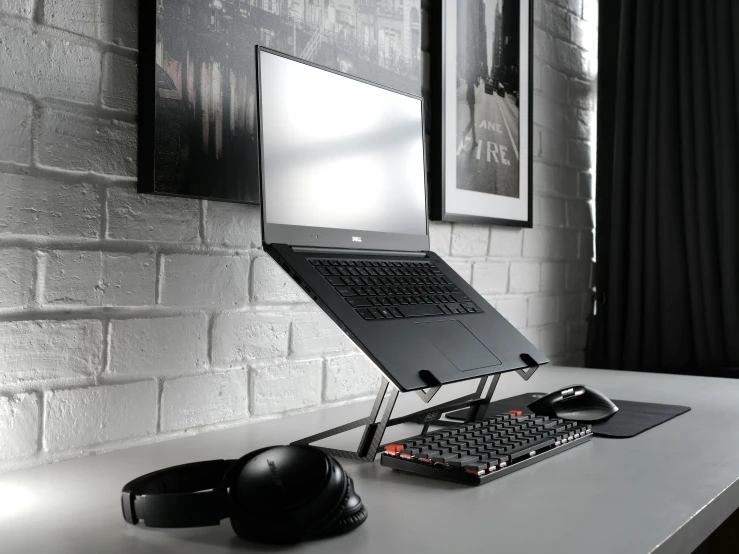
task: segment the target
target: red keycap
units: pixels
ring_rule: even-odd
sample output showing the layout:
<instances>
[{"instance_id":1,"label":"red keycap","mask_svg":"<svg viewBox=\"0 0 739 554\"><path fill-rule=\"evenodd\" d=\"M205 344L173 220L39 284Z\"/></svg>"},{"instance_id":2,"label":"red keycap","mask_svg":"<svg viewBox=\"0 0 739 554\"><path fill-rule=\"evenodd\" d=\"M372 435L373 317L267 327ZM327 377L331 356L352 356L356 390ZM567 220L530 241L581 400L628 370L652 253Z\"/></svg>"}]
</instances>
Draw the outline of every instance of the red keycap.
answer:
<instances>
[{"instance_id":1,"label":"red keycap","mask_svg":"<svg viewBox=\"0 0 739 554\"><path fill-rule=\"evenodd\" d=\"M520 410L510 410L508 413L518 417L523 415L523 412Z\"/></svg>"},{"instance_id":2,"label":"red keycap","mask_svg":"<svg viewBox=\"0 0 739 554\"><path fill-rule=\"evenodd\" d=\"M402 444L389 444L384 446L384 448L385 452L389 453L394 454L405 448Z\"/></svg>"}]
</instances>

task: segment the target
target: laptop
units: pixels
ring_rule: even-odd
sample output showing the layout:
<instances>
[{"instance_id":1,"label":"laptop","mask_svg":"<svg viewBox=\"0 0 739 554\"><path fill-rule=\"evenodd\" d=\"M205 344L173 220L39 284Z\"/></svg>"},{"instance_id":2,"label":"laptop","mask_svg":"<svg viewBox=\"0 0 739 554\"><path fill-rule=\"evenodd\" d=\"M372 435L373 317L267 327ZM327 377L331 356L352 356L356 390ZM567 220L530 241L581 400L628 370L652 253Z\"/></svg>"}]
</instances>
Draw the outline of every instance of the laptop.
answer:
<instances>
[{"instance_id":1,"label":"laptop","mask_svg":"<svg viewBox=\"0 0 739 554\"><path fill-rule=\"evenodd\" d=\"M547 359L439 256L430 251L422 99L261 47L257 47L258 101L262 227L263 248L381 370L402 393L547 363Z\"/></svg>"}]
</instances>

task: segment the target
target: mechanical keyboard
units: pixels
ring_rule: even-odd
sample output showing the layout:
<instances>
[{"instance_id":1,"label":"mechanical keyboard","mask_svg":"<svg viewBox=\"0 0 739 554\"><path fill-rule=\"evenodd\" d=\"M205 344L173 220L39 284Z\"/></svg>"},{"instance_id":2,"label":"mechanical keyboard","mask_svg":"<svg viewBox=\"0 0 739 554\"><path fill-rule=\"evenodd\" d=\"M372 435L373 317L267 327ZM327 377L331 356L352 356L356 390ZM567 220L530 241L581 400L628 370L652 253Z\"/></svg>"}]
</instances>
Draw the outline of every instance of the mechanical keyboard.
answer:
<instances>
[{"instance_id":1,"label":"mechanical keyboard","mask_svg":"<svg viewBox=\"0 0 739 554\"><path fill-rule=\"evenodd\" d=\"M543 416L525 415L515 412L495 416L481 421L449 426L433 432L408 438L385 445L381 460L383 466L446 480L477 485L493 480L592 439L592 425Z\"/></svg>"},{"instance_id":2,"label":"mechanical keyboard","mask_svg":"<svg viewBox=\"0 0 739 554\"><path fill-rule=\"evenodd\" d=\"M411 317L454 315L483 312L480 308L465 294L431 261L383 260L312 258L308 260L362 318L369 321Z\"/></svg>"}]
</instances>

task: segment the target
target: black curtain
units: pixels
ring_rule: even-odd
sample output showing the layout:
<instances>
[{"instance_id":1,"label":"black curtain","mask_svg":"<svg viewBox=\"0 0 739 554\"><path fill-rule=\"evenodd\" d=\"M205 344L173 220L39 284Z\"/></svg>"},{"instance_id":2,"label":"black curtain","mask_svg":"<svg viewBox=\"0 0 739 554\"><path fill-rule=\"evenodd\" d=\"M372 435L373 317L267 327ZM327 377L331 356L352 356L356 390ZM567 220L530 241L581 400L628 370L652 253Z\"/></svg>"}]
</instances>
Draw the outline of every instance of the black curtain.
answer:
<instances>
[{"instance_id":1,"label":"black curtain","mask_svg":"<svg viewBox=\"0 0 739 554\"><path fill-rule=\"evenodd\" d=\"M739 2L732 0L601 0L598 121L596 309L591 321L587 361L592 367L699 374L731 374L733 366L739 378Z\"/></svg>"}]
</instances>

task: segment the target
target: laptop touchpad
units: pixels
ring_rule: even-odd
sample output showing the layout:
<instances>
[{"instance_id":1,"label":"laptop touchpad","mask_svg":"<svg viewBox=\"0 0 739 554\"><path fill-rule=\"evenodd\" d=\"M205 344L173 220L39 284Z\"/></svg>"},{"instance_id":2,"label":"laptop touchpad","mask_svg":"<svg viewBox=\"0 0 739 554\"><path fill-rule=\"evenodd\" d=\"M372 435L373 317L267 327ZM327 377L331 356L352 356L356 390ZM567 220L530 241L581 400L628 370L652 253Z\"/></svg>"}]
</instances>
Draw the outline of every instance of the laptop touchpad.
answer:
<instances>
[{"instance_id":1,"label":"laptop touchpad","mask_svg":"<svg viewBox=\"0 0 739 554\"><path fill-rule=\"evenodd\" d=\"M481 343L462 323L456 320L445 320L441 321L421 322L416 323L428 342L442 353L459 371L467 371L501 364L500 360Z\"/></svg>"}]
</instances>

